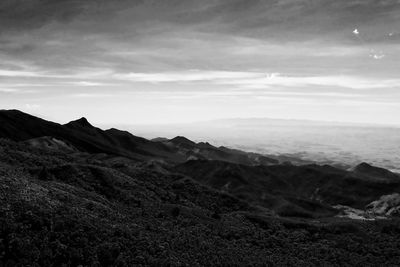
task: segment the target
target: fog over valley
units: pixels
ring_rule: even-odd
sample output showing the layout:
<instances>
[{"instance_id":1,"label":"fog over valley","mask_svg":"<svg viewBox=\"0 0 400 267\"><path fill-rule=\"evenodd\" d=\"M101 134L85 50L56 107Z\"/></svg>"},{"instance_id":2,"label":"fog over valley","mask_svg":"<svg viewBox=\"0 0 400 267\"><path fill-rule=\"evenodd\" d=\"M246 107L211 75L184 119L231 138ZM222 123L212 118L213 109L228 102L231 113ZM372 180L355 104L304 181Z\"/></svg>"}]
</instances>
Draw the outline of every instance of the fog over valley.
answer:
<instances>
[{"instance_id":1,"label":"fog over valley","mask_svg":"<svg viewBox=\"0 0 400 267\"><path fill-rule=\"evenodd\" d=\"M290 156L308 161L314 161L323 164L336 164L346 169L362 162L370 162L375 165L390 169L394 171L400 172L399 161L400 163L400 127L376 125L297 120L285 120L261 118L241 119L226 119L183 124L135 125L119 125L120 128L129 129L132 133L149 138L165 137L170 138L181 135L197 141L207 141L215 145L224 146L271 155L277 154Z\"/></svg>"}]
</instances>

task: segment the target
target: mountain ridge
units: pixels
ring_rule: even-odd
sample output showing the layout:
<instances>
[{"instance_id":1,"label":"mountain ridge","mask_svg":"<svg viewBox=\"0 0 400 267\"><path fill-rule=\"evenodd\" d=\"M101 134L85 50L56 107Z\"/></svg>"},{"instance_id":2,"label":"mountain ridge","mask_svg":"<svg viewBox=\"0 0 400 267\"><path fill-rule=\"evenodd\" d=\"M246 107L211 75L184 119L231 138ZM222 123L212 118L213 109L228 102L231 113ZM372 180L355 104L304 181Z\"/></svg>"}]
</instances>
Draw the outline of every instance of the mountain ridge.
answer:
<instances>
[{"instance_id":1,"label":"mountain ridge","mask_svg":"<svg viewBox=\"0 0 400 267\"><path fill-rule=\"evenodd\" d=\"M49 135L70 142L79 149L92 153L99 153L104 152L127 157L138 160L150 159L154 157L165 160L175 162L184 162L189 156L205 157L200 153L189 150L202 147L209 158L214 156L219 159L222 158L216 154L223 154L230 157L231 161L240 162L246 161L247 164L258 164L250 157L240 155L233 150L229 151L219 149L210 145L198 144L184 137L178 137L167 142L154 142L141 137L135 136L127 131L123 131L113 128L104 131L90 124L88 120L84 117L70 122L63 125L46 121L19 111L15 111L0 110L0 137L7 138L16 141L24 141L30 139ZM179 148L177 147L182 146L190 149L183 154L179 154ZM23 133L22 135L17 133Z\"/></svg>"}]
</instances>

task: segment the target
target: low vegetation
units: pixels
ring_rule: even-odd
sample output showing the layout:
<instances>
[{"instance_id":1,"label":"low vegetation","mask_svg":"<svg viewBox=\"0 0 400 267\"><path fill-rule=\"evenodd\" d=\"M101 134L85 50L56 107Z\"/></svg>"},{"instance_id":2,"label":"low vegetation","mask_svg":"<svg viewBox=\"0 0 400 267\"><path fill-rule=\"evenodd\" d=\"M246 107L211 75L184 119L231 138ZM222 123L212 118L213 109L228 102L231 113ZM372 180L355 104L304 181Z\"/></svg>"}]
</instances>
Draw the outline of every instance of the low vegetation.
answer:
<instances>
[{"instance_id":1,"label":"low vegetation","mask_svg":"<svg viewBox=\"0 0 400 267\"><path fill-rule=\"evenodd\" d=\"M205 265L327 266L336 265L359 266L394 266L400 262L400 225L397 219L377 221L358 221L336 218L307 219L279 217L264 207L252 205L234 196L199 183L188 176L154 168L145 164L125 159L122 164L116 164L115 158L109 156L38 149L8 140L0 140L0 262L2 266L121 266L144 265L196 266Z\"/></svg>"}]
</instances>

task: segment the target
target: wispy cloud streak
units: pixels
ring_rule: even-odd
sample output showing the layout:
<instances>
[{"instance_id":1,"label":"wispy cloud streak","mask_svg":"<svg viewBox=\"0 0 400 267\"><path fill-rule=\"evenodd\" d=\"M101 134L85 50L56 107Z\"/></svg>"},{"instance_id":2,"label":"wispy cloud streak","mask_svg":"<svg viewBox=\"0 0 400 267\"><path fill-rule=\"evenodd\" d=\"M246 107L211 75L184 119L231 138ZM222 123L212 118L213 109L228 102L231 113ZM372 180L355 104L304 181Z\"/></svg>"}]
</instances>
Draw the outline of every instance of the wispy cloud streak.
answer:
<instances>
[{"instance_id":1,"label":"wispy cloud streak","mask_svg":"<svg viewBox=\"0 0 400 267\"><path fill-rule=\"evenodd\" d=\"M216 71L205 71L198 70L194 71L169 72L153 73L138 73L116 74L112 76L117 79L133 82L158 83L201 82L207 82L217 84L240 86L247 88L259 89L268 88L275 86L282 87L303 87L310 86L333 87L339 87L355 89L368 89L391 88L400 86L400 79L374 79L363 77L341 75L339 76L293 76L276 73L248 72Z\"/></svg>"}]
</instances>

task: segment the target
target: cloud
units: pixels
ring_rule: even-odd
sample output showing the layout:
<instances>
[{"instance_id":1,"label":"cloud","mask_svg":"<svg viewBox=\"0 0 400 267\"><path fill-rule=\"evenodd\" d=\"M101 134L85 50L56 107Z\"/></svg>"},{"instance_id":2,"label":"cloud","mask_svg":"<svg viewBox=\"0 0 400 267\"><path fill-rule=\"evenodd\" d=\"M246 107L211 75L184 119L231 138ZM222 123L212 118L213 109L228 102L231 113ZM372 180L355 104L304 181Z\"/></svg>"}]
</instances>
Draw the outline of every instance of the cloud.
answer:
<instances>
[{"instance_id":1,"label":"cloud","mask_svg":"<svg viewBox=\"0 0 400 267\"><path fill-rule=\"evenodd\" d=\"M77 69L73 72L69 72L49 70L16 70L0 69L0 76L7 77L12 77L33 78L45 78L64 79L68 79L93 78L98 78L109 75L113 72L109 69L93 68L86 68L82 69ZM73 83L76 85L84 85L88 86L90 84L94 84L89 82L79 81L78 82L74 81Z\"/></svg>"},{"instance_id":2,"label":"cloud","mask_svg":"<svg viewBox=\"0 0 400 267\"><path fill-rule=\"evenodd\" d=\"M15 43L8 40L2 40L4 41L0 41L0 53L13 54L13 55L18 54L25 54L31 52L35 49L35 46L31 44L25 44Z\"/></svg>"},{"instance_id":3,"label":"cloud","mask_svg":"<svg viewBox=\"0 0 400 267\"><path fill-rule=\"evenodd\" d=\"M189 71L173 72L149 73L138 73L116 74L115 73L114 78L124 80L135 82L164 83L167 82L187 82L210 81L232 79L255 78L260 77L261 73L244 72L222 71L196 70Z\"/></svg>"},{"instance_id":4,"label":"cloud","mask_svg":"<svg viewBox=\"0 0 400 267\"><path fill-rule=\"evenodd\" d=\"M277 38L289 40L293 37L304 40L310 39L309 37L323 32L336 35L345 29L354 29L354 25L377 25L383 16L394 19L399 9L399 4L397 0L378 1L374 0L345 0L329 1L319 0L315 1L305 0L290 1L282 0L267 1L251 0L206 0L202 1L192 0L166 0L162 1L142 0L87 0L83 1L71 0L59 0L55 1L41 0L1 0L0 5L0 29L4 31L15 30L29 30L56 23L63 24L68 24L72 27L79 25L78 31L85 31L90 27L92 32L106 32L110 34L118 32L122 28L126 30L128 25L136 34L146 32L146 28L139 27L168 26L174 29L181 27L194 27L216 32L234 32L238 35Z\"/></svg>"},{"instance_id":5,"label":"cloud","mask_svg":"<svg viewBox=\"0 0 400 267\"><path fill-rule=\"evenodd\" d=\"M260 78L250 79L240 79L221 82L226 84L242 86L255 89L257 88L262 89L269 88L273 86L292 87L305 87L309 86L332 87L339 87L355 89L368 89L391 88L400 86L400 79L386 79L386 80L344 75L340 76L294 76L276 75L272 76L268 76Z\"/></svg>"},{"instance_id":6,"label":"cloud","mask_svg":"<svg viewBox=\"0 0 400 267\"><path fill-rule=\"evenodd\" d=\"M383 59L385 56L384 54L374 54L369 56L377 60Z\"/></svg>"},{"instance_id":7,"label":"cloud","mask_svg":"<svg viewBox=\"0 0 400 267\"><path fill-rule=\"evenodd\" d=\"M79 81L75 82L69 82L66 84L74 85L74 86L91 87L100 86L104 86L108 85L108 84L96 82L88 81Z\"/></svg>"},{"instance_id":8,"label":"cloud","mask_svg":"<svg viewBox=\"0 0 400 267\"><path fill-rule=\"evenodd\" d=\"M0 69L0 76L11 77L44 77L44 75L38 73L33 71L17 70L4 70Z\"/></svg>"},{"instance_id":9,"label":"cloud","mask_svg":"<svg viewBox=\"0 0 400 267\"><path fill-rule=\"evenodd\" d=\"M0 93L14 93L19 91L18 89L14 88L1 88L0 86Z\"/></svg>"},{"instance_id":10,"label":"cloud","mask_svg":"<svg viewBox=\"0 0 400 267\"><path fill-rule=\"evenodd\" d=\"M75 20L93 18L105 13L112 15L116 11L124 8L127 2L132 7L145 1L139 0L117 0L113 1L103 0L87 0L83 1L77 0L58 0L54 1L42 0L2 0L0 3L0 29L3 31L14 31L29 30L42 27L55 22L58 23L69 23Z\"/></svg>"},{"instance_id":11,"label":"cloud","mask_svg":"<svg viewBox=\"0 0 400 267\"><path fill-rule=\"evenodd\" d=\"M25 104L24 107L29 110L37 110L41 108L41 105L37 104Z\"/></svg>"},{"instance_id":12,"label":"cloud","mask_svg":"<svg viewBox=\"0 0 400 267\"><path fill-rule=\"evenodd\" d=\"M2 30L13 30L30 29L43 26L45 24L54 21L61 21L66 22L81 12L82 5L78 3L83 1L60 0L56 1L34 0L25 1L23 0L3 0L0 4L0 26Z\"/></svg>"},{"instance_id":13,"label":"cloud","mask_svg":"<svg viewBox=\"0 0 400 267\"><path fill-rule=\"evenodd\" d=\"M68 95L69 97L78 98L109 98L115 96L115 94L97 93L78 93L76 94L72 94Z\"/></svg>"},{"instance_id":14,"label":"cloud","mask_svg":"<svg viewBox=\"0 0 400 267\"><path fill-rule=\"evenodd\" d=\"M283 75L279 73L245 72L223 71L210 71L194 70L192 71L169 72L153 73L139 73L115 74L114 78L133 82L156 83L173 83L186 82L190 83L199 82L205 82L212 83L216 85L230 85L241 86L244 88L263 89L270 88L274 86L283 87L303 87L310 86L333 87L339 87L355 89L367 89L390 88L400 86L400 79L388 79L386 80L344 75L338 76L295 76Z\"/></svg>"}]
</instances>

